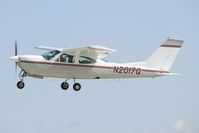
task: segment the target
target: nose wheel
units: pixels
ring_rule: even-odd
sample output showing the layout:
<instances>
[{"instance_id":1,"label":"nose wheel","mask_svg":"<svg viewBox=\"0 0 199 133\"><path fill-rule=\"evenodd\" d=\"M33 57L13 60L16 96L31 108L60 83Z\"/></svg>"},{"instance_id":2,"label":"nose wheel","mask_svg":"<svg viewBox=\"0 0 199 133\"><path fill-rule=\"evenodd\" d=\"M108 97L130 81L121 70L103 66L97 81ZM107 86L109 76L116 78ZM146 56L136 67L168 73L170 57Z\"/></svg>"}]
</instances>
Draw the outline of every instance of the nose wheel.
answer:
<instances>
[{"instance_id":1,"label":"nose wheel","mask_svg":"<svg viewBox=\"0 0 199 133\"><path fill-rule=\"evenodd\" d=\"M25 85L23 81L19 81L18 83L17 81L17 86L19 89L23 89Z\"/></svg>"},{"instance_id":2,"label":"nose wheel","mask_svg":"<svg viewBox=\"0 0 199 133\"><path fill-rule=\"evenodd\" d=\"M24 71L22 69L19 74L20 81L17 82L17 86L19 89L23 89L25 85L24 81L23 83L23 78L29 75Z\"/></svg>"}]
</instances>

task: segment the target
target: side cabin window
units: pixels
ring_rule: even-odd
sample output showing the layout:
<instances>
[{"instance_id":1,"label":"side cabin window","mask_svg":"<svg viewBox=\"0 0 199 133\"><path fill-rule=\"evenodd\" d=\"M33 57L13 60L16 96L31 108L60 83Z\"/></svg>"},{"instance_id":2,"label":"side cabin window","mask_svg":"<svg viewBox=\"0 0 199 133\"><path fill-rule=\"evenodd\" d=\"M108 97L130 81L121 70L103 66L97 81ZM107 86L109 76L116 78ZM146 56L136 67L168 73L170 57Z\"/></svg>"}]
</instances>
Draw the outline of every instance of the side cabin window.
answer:
<instances>
[{"instance_id":1,"label":"side cabin window","mask_svg":"<svg viewBox=\"0 0 199 133\"><path fill-rule=\"evenodd\" d=\"M88 57L82 56L80 56L79 59L79 63L82 64L94 64L96 61L95 60Z\"/></svg>"},{"instance_id":2,"label":"side cabin window","mask_svg":"<svg viewBox=\"0 0 199 133\"><path fill-rule=\"evenodd\" d=\"M74 56L66 54L62 54L60 57L60 62L73 63L74 63Z\"/></svg>"}]
</instances>

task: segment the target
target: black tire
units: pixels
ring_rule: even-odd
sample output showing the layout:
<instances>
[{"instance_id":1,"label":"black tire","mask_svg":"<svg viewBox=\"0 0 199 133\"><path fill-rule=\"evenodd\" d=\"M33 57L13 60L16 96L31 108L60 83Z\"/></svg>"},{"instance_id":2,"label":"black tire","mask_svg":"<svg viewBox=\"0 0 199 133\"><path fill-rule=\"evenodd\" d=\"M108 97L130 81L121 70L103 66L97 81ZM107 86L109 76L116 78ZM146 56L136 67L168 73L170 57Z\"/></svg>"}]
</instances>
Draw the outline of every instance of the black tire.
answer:
<instances>
[{"instance_id":1,"label":"black tire","mask_svg":"<svg viewBox=\"0 0 199 133\"><path fill-rule=\"evenodd\" d=\"M81 85L78 83L74 83L73 88L75 91L79 91L81 89Z\"/></svg>"},{"instance_id":2,"label":"black tire","mask_svg":"<svg viewBox=\"0 0 199 133\"><path fill-rule=\"evenodd\" d=\"M69 88L69 84L67 82L63 82L61 83L61 87L63 90L67 90Z\"/></svg>"},{"instance_id":3,"label":"black tire","mask_svg":"<svg viewBox=\"0 0 199 133\"><path fill-rule=\"evenodd\" d=\"M19 89L23 89L25 85L23 81L19 81L18 83L17 81L17 86Z\"/></svg>"}]
</instances>

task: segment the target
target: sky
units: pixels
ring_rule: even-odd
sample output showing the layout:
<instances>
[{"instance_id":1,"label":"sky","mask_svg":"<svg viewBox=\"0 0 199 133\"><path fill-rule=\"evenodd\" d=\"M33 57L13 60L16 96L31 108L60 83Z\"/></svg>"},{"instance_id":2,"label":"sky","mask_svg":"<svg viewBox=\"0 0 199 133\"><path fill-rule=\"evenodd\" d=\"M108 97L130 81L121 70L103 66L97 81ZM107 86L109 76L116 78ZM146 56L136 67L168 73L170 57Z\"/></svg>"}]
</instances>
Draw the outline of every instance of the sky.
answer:
<instances>
[{"instance_id":1,"label":"sky","mask_svg":"<svg viewBox=\"0 0 199 133\"><path fill-rule=\"evenodd\" d=\"M77 133L81 132L90 133L122 133L199 133L199 87L198 83L199 67L198 59L199 55L199 41L198 37L199 33L199 2L195 0L151 0L149 1L139 0L57 0L0 0L0 39L1 53L0 70L1 76L0 99L0 132L5 133L52 133L56 132L63 133ZM105 59L115 62L127 62L142 61L148 58L168 37L182 39L185 41L181 50L171 70L172 72L184 74L180 76L173 76L157 78L108 80L78 80L77 82L81 83L82 89L78 92L74 92L72 88L73 81L69 80L70 87L68 91L61 90L60 85L65 79L44 78L46 79L25 78L25 88L22 90L17 89L16 84L19 79L15 72L15 66L9 59L14 53L14 41L18 39L18 50L19 54L40 54L44 51L38 51L33 47L40 45L69 48L96 44L112 48L118 51Z\"/></svg>"}]
</instances>

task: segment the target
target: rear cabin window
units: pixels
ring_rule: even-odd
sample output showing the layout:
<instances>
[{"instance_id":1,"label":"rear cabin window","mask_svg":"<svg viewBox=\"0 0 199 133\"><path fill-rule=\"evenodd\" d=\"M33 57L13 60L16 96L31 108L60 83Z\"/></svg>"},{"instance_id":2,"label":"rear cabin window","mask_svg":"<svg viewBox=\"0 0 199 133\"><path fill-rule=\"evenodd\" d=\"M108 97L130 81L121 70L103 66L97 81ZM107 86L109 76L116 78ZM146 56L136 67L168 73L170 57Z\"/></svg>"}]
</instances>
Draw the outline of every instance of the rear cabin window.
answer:
<instances>
[{"instance_id":1,"label":"rear cabin window","mask_svg":"<svg viewBox=\"0 0 199 133\"><path fill-rule=\"evenodd\" d=\"M82 56L80 56L79 59L79 63L82 64L94 64L96 61L93 59L88 57Z\"/></svg>"}]
</instances>

